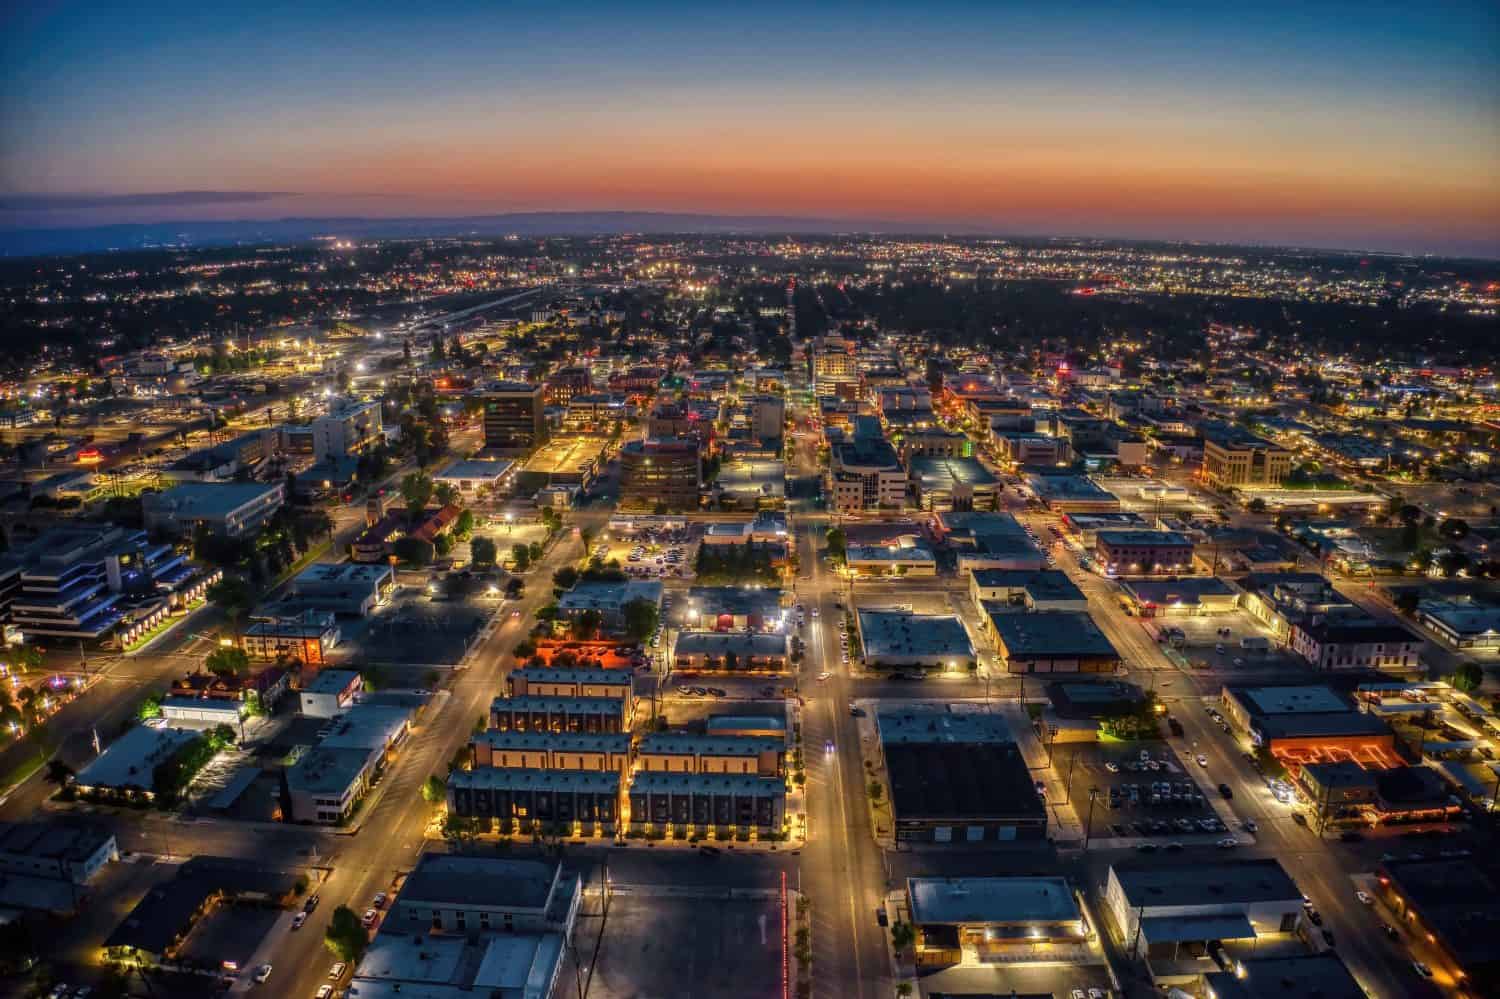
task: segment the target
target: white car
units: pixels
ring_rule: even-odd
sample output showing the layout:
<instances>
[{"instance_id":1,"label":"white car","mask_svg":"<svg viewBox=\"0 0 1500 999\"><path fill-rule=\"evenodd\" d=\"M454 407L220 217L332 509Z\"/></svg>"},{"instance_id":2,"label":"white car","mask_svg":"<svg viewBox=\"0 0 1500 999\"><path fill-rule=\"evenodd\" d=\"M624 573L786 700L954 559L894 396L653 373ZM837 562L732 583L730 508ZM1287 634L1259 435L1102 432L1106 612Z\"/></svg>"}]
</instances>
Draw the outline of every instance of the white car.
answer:
<instances>
[{"instance_id":1,"label":"white car","mask_svg":"<svg viewBox=\"0 0 1500 999\"><path fill-rule=\"evenodd\" d=\"M371 908L365 911L361 920L363 926L367 928L372 927L378 916L377 909Z\"/></svg>"},{"instance_id":2,"label":"white car","mask_svg":"<svg viewBox=\"0 0 1500 999\"><path fill-rule=\"evenodd\" d=\"M1201 767L1206 768L1208 764L1208 757L1204 754L1199 753L1196 757L1197 764Z\"/></svg>"},{"instance_id":3,"label":"white car","mask_svg":"<svg viewBox=\"0 0 1500 999\"><path fill-rule=\"evenodd\" d=\"M330 969L327 978L331 980L336 980L340 978L346 969L346 962L336 962Z\"/></svg>"},{"instance_id":4,"label":"white car","mask_svg":"<svg viewBox=\"0 0 1500 999\"><path fill-rule=\"evenodd\" d=\"M307 918L307 912L299 911L294 916L291 925L291 930L297 930L301 929Z\"/></svg>"},{"instance_id":5,"label":"white car","mask_svg":"<svg viewBox=\"0 0 1500 999\"><path fill-rule=\"evenodd\" d=\"M1373 899L1368 893L1363 890L1356 890L1356 899L1362 904L1367 906L1373 904Z\"/></svg>"},{"instance_id":6,"label":"white car","mask_svg":"<svg viewBox=\"0 0 1500 999\"><path fill-rule=\"evenodd\" d=\"M1119 773L1121 769L1118 763L1110 761L1105 764L1106 770L1111 773Z\"/></svg>"},{"instance_id":7,"label":"white car","mask_svg":"<svg viewBox=\"0 0 1500 999\"><path fill-rule=\"evenodd\" d=\"M322 984L315 993L315 999L331 999L333 992L333 986L326 984Z\"/></svg>"},{"instance_id":8,"label":"white car","mask_svg":"<svg viewBox=\"0 0 1500 999\"><path fill-rule=\"evenodd\" d=\"M818 682L824 682L831 678L833 674L830 672L825 671L817 675Z\"/></svg>"},{"instance_id":9,"label":"white car","mask_svg":"<svg viewBox=\"0 0 1500 999\"><path fill-rule=\"evenodd\" d=\"M1432 979L1434 976L1433 970L1421 961L1413 961L1413 969L1418 975L1426 979Z\"/></svg>"}]
</instances>

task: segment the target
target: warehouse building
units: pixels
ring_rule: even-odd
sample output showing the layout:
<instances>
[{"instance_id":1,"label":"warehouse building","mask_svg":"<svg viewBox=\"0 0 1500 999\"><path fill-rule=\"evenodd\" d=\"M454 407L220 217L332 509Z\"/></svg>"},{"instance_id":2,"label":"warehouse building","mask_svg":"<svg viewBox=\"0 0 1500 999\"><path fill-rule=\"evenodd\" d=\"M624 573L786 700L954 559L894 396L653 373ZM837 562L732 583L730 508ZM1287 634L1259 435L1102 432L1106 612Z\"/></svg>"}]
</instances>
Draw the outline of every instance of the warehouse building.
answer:
<instances>
[{"instance_id":1,"label":"warehouse building","mask_svg":"<svg viewBox=\"0 0 1500 999\"><path fill-rule=\"evenodd\" d=\"M1019 614L1002 612L996 613L986 606L983 618L1009 674L1062 673L1114 673L1121 661L1119 654L1088 613L1056 611Z\"/></svg>"}]
</instances>

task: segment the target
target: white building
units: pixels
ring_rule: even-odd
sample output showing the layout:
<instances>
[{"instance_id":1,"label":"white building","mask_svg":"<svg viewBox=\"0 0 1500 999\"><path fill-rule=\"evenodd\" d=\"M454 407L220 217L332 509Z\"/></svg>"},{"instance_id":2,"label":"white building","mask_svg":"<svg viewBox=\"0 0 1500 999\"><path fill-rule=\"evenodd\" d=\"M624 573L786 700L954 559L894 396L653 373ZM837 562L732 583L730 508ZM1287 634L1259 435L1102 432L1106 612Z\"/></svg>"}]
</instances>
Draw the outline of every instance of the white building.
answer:
<instances>
[{"instance_id":1,"label":"white building","mask_svg":"<svg viewBox=\"0 0 1500 999\"><path fill-rule=\"evenodd\" d=\"M357 670L324 669L299 691L300 712L308 717L331 718L347 711L363 688L361 675Z\"/></svg>"},{"instance_id":2,"label":"white building","mask_svg":"<svg viewBox=\"0 0 1500 999\"><path fill-rule=\"evenodd\" d=\"M314 455L317 460L339 459L357 453L379 441L383 434L380 400L361 402L342 399L326 414L315 419L312 424Z\"/></svg>"},{"instance_id":3,"label":"white building","mask_svg":"<svg viewBox=\"0 0 1500 999\"><path fill-rule=\"evenodd\" d=\"M201 525L220 537L239 538L255 532L285 501L285 483L186 482L160 493L146 493L141 497L146 529L178 536L189 535Z\"/></svg>"}]
</instances>

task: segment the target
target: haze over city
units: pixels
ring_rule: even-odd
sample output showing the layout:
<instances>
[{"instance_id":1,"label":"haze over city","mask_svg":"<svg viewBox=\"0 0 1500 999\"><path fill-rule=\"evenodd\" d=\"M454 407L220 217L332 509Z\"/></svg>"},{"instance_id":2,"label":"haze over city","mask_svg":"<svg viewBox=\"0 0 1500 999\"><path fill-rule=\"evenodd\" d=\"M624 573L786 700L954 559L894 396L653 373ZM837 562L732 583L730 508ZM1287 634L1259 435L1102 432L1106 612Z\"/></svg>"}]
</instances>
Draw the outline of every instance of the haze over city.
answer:
<instances>
[{"instance_id":1,"label":"haze over city","mask_svg":"<svg viewBox=\"0 0 1500 999\"><path fill-rule=\"evenodd\" d=\"M441 13L400 5L12 5L3 15L0 49L8 83L0 100L0 225L23 228L182 220L479 215L509 211L647 211L790 217L978 232L1182 239L1484 255L1500 253L1500 104L1496 104L1500 19L1493 4L1265 4L1208 10L1189 4L726 5L446 4Z\"/></svg>"}]
</instances>

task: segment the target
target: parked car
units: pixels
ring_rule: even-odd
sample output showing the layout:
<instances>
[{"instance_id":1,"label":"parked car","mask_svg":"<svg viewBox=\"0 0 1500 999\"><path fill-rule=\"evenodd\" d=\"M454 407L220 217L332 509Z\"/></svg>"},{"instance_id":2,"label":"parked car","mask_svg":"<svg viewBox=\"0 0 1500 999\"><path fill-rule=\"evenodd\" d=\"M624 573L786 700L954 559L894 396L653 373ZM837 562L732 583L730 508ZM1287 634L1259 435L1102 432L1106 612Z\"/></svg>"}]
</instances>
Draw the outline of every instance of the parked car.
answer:
<instances>
[{"instance_id":1,"label":"parked car","mask_svg":"<svg viewBox=\"0 0 1500 999\"><path fill-rule=\"evenodd\" d=\"M254 981L258 983L265 983L272 974L273 968L272 964L266 964L259 967L254 974Z\"/></svg>"},{"instance_id":2,"label":"parked car","mask_svg":"<svg viewBox=\"0 0 1500 999\"><path fill-rule=\"evenodd\" d=\"M1233 798L1233 789L1226 783L1220 783L1218 786L1218 790L1222 797L1227 800Z\"/></svg>"},{"instance_id":3,"label":"parked car","mask_svg":"<svg viewBox=\"0 0 1500 999\"><path fill-rule=\"evenodd\" d=\"M377 910L370 908L365 911L361 920L362 925L367 928L372 927L378 917Z\"/></svg>"},{"instance_id":4,"label":"parked car","mask_svg":"<svg viewBox=\"0 0 1500 999\"><path fill-rule=\"evenodd\" d=\"M347 966L345 962L337 962L330 967L327 978L331 980L337 980L342 976Z\"/></svg>"},{"instance_id":5,"label":"parked car","mask_svg":"<svg viewBox=\"0 0 1500 999\"><path fill-rule=\"evenodd\" d=\"M1368 893L1363 890L1356 890L1356 897L1359 902L1364 905L1373 905L1373 899Z\"/></svg>"},{"instance_id":6,"label":"parked car","mask_svg":"<svg viewBox=\"0 0 1500 999\"><path fill-rule=\"evenodd\" d=\"M294 916L291 925L291 930L300 930L306 921L308 913L299 911Z\"/></svg>"},{"instance_id":7,"label":"parked car","mask_svg":"<svg viewBox=\"0 0 1500 999\"><path fill-rule=\"evenodd\" d=\"M1425 979L1432 979L1434 974L1431 968L1421 961L1413 961L1412 965L1415 972L1421 977Z\"/></svg>"}]
</instances>

